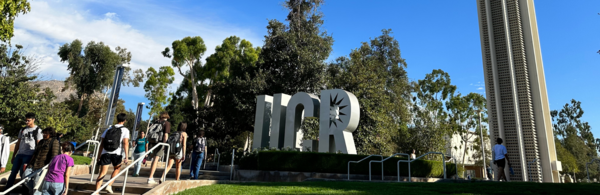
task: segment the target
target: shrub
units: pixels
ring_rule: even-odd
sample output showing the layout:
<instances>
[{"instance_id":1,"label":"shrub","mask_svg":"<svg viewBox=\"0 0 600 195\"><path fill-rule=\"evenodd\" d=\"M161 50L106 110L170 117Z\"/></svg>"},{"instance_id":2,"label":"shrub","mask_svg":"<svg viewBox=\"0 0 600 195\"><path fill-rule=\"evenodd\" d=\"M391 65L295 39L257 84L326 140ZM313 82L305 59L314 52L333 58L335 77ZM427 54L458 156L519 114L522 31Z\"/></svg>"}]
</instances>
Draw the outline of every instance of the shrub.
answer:
<instances>
[{"instance_id":1,"label":"shrub","mask_svg":"<svg viewBox=\"0 0 600 195\"><path fill-rule=\"evenodd\" d=\"M302 172L340 173L348 173L348 161L358 161L368 155L355 155L326 153L306 152L284 151L257 151L244 156L240 160L240 169L253 170L285 171ZM419 177L443 177L442 161L416 160L411 163L412 176ZM379 160L382 158L376 157L372 157L369 159L365 160L360 163L354 163L350 164L350 170L351 174L369 174L369 160ZM394 157L384 162L384 175L397 176L397 164L398 160L406 160L406 158ZM381 163L371 163L372 175L381 175ZM448 178L456 173L455 164L446 163L446 169ZM400 162L401 176L408 176L408 166L406 162Z\"/></svg>"}]
</instances>

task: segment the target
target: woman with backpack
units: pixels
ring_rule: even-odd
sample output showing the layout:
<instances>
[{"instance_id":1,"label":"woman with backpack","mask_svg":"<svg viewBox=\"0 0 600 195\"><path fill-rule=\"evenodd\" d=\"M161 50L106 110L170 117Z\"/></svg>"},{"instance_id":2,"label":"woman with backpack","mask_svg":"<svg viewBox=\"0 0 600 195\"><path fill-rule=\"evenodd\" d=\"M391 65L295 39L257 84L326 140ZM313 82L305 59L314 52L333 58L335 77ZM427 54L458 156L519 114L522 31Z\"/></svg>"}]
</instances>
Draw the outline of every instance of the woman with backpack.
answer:
<instances>
[{"instance_id":1,"label":"woman with backpack","mask_svg":"<svg viewBox=\"0 0 600 195\"><path fill-rule=\"evenodd\" d=\"M169 162L167 168L163 174L161 181L161 183L164 182L164 179L174 163L176 163L176 180L179 180L181 172L181 165L185 158L184 152L186 151L186 144L188 136L186 132L187 127L187 123L181 122L178 126L178 130L170 135L167 142L170 146Z\"/></svg>"},{"instance_id":2,"label":"woman with backpack","mask_svg":"<svg viewBox=\"0 0 600 195\"><path fill-rule=\"evenodd\" d=\"M43 185L42 190L43 195L61 195L65 194L68 190L69 181L72 169L74 165L74 161L71 156L75 147L70 142L66 142L61 144L62 150L62 154L55 156L51 161L48 167L48 172L44 180L45 181Z\"/></svg>"},{"instance_id":3,"label":"woman with backpack","mask_svg":"<svg viewBox=\"0 0 600 195\"><path fill-rule=\"evenodd\" d=\"M133 143L133 147L135 148L133 156L134 157L134 161L139 159L140 158L145 158L147 157L148 147L148 142L145 136L145 132L141 131L140 130L137 140ZM134 177L138 177L139 176L139 172L141 168L142 161L138 161L135 165L135 170L132 176Z\"/></svg>"},{"instance_id":4,"label":"woman with backpack","mask_svg":"<svg viewBox=\"0 0 600 195\"><path fill-rule=\"evenodd\" d=\"M204 160L204 155L207 149L206 140L203 129L199 132L199 136L196 136L193 140L193 150L191 156L191 164L192 166L190 172L190 179L198 179L198 175L203 174L199 171L202 164L203 158Z\"/></svg>"}]
</instances>

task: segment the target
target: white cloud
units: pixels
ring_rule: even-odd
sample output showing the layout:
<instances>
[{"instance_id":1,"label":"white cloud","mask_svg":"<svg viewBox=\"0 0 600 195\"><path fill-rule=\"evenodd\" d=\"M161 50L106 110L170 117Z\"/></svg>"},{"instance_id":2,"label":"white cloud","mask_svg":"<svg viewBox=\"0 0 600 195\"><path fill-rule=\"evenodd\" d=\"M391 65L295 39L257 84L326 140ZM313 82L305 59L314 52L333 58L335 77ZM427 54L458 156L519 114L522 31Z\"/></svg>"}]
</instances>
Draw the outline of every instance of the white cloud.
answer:
<instances>
[{"instance_id":1,"label":"white cloud","mask_svg":"<svg viewBox=\"0 0 600 195\"><path fill-rule=\"evenodd\" d=\"M476 89L478 90L484 90L484 88L483 87L479 87L479 88Z\"/></svg>"},{"instance_id":2,"label":"white cloud","mask_svg":"<svg viewBox=\"0 0 600 195\"><path fill-rule=\"evenodd\" d=\"M116 18L117 16L117 14L112 12L109 12L105 14L105 17L108 18Z\"/></svg>"},{"instance_id":3,"label":"white cloud","mask_svg":"<svg viewBox=\"0 0 600 195\"><path fill-rule=\"evenodd\" d=\"M12 44L20 44L27 48L26 54L34 54L43 59L43 63L40 71L45 77L62 80L68 76L67 66L59 60L57 54L59 46L77 39L81 40L84 44L90 41L101 41L113 48L119 46L127 48L132 54L131 67L135 69L140 68L144 70L150 67L170 66L170 60L164 57L159 53L166 47L170 46L172 41L180 39L186 36L201 36L205 42L207 49L204 58L213 53L215 47L221 43L227 36L236 35L249 40L256 45L262 44L261 38L248 30L238 28L225 25L218 25L193 21L181 15L176 14L157 5L144 4L142 8L119 2L91 2L31 1L31 12L17 18L15 24L15 36L12 40ZM116 6L115 10L96 15L86 7L86 3L104 3ZM144 92L142 88L125 87L121 92L136 95L143 96ZM131 13L134 17L125 22L118 13ZM170 89L176 89L183 78L177 74L175 82ZM163 14L172 14L167 17ZM132 20L136 23L128 23Z\"/></svg>"}]
</instances>

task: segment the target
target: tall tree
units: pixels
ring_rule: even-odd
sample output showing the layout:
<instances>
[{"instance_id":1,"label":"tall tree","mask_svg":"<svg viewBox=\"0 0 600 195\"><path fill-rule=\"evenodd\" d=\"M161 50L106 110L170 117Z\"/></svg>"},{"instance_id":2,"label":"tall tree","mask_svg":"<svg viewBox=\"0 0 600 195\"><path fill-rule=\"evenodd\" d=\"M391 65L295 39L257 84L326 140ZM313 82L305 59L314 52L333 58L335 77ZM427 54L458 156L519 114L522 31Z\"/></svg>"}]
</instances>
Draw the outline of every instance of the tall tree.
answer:
<instances>
[{"instance_id":1,"label":"tall tree","mask_svg":"<svg viewBox=\"0 0 600 195\"><path fill-rule=\"evenodd\" d=\"M258 59L258 56L261 50L259 47L253 48L251 43L245 39L243 40L235 36L232 36L225 39L222 44L216 47L215 52L206 59L206 65L203 72L206 78L210 79L212 83L224 81L229 78L242 77L244 72L241 72L243 66L254 66ZM212 95L212 88L209 84L207 93L205 97L205 106L210 106Z\"/></svg>"},{"instance_id":2,"label":"tall tree","mask_svg":"<svg viewBox=\"0 0 600 195\"><path fill-rule=\"evenodd\" d=\"M575 158L578 166L578 170L585 170L586 164L588 162L592 159L598 157L597 149L598 147L596 140L591 131L591 127L588 122L582 121L581 119L584 113L580 102L573 99L569 103L565 104L560 111L556 110L551 111L551 114L553 122L553 129L555 134L555 138L567 152L557 152L558 158L563 159L569 159L571 155ZM598 174L598 170L596 166L590 166L590 174L594 175ZM569 170L576 170L572 166ZM580 173L580 178L585 173ZM561 149L557 145L557 150Z\"/></svg>"},{"instance_id":3,"label":"tall tree","mask_svg":"<svg viewBox=\"0 0 600 195\"><path fill-rule=\"evenodd\" d=\"M173 67L177 68L178 72L191 84L192 92L192 106L195 111L198 111L199 106L198 97L198 92L196 87L197 85L198 80L202 83L199 85L204 85L204 80L207 78L199 77L203 75L197 73L199 69L202 69L201 58L206 50L206 47L202 38L198 36L195 37L186 37L181 40L177 40L172 43L171 49L167 47L162 53L164 57L170 58L172 59L171 63ZM185 66L189 67L188 71L184 73L181 69Z\"/></svg>"},{"instance_id":4,"label":"tall tree","mask_svg":"<svg viewBox=\"0 0 600 195\"><path fill-rule=\"evenodd\" d=\"M114 73L118 65L129 64L131 59L131 54L123 48L117 47L117 52L112 51L109 46L101 42L97 43L93 41L89 42L84 49L81 40L75 40L71 43L66 43L59 48L58 54L62 62L68 63L68 69L71 75L65 80L66 88L73 84L80 99L79 107L76 112L78 116L85 115L80 113L84 101L86 97L98 91L111 85ZM137 88L140 78L131 79L126 76L124 80L132 82ZM125 75L128 75L130 68L126 68ZM123 82L123 85L129 85L129 82Z\"/></svg>"},{"instance_id":5,"label":"tall tree","mask_svg":"<svg viewBox=\"0 0 600 195\"><path fill-rule=\"evenodd\" d=\"M437 69L426 75L424 79L412 83L415 96L413 97L412 108L413 117L412 123L409 127L409 141L413 147L425 152L432 151L438 151L442 150L445 144L445 136L451 136L453 132L453 127L456 122L448 121L450 117L446 109L444 109L444 102L453 97L456 90L456 86L451 84L450 75L442 70Z\"/></svg>"},{"instance_id":6,"label":"tall tree","mask_svg":"<svg viewBox=\"0 0 600 195\"><path fill-rule=\"evenodd\" d=\"M402 134L406 134L406 126L410 118L408 111L409 94L410 90L405 70L407 64L401 56L398 42L391 34L391 30L382 30L382 35L363 43L360 47L351 51L349 57L340 57L327 68L327 88L340 88L353 93L357 98L361 106L360 111L361 118L358 129L353 133L358 152L362 154L388 154L397 149L395 139Z\"/></svg>"},{"instance_id":7,"label":"tall tree","mask_svg":"<svg viewBox=\"0 0 600 195\"><path fill-rule=\"evenodd\" d=\"M9 42L14 35L14 21L18 14L25 14L30 11L31 7L30 8L30 3L26 0L2 0L0 3L1 12L2 16L0 18L0 41Z\"/></svg>"},{"instance_id":8,"label":"tall tree","mask_svg":"<svg viewBox=\"0 0 600 195\"><path fill-rule=\"evenodd\" d=\"M324 0L288 0L282 5L290 11L286 19L287 25L277 20L270 20L267 27L268 33L265 37L265 43L259 58L261 62L257 65L266 75L266 83L268 87L265 94L285 93L290 94L294 94L298 92L318 93L324 84L324 78L325 62L332 50L333 38L320 30L324 22L322 13L318 10Z\"/></svg>"},{"instance_id":9,"label":"tall tree","mask_svg":"<svg viewBox=\"0 0 600 195\"><path fill-rule=\"evenodd\" d=\"M168 90L169 85L173 83L175 74L173 69L169 66L164 66L159 69L158 73L153 67L147 68L146 75L147 79L144 86L144 90L146 91L145 97L150 101L149 105L146 107L150 109L149 115L158 114L164 110L163 105L171 101L170 100L169 96L172 96L172 93L168 93L167 88Z\"/></svg>"}]
</instances>

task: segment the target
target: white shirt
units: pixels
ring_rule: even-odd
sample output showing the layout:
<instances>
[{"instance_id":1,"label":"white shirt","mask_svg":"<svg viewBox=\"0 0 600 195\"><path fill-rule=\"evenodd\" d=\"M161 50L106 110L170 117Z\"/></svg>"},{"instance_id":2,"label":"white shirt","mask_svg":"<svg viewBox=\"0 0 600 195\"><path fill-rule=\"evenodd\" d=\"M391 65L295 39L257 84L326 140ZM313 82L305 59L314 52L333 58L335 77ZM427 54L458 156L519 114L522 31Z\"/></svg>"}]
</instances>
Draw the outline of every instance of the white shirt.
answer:
<instances>
[{"instance_id":1,"label":"white shirt","mask_svg":"<svg viewBox=\"0 0 600 195\"><path fill-rule=\"evenodd\" d=\"M497 160L504 159L506 154L507 154L507 150L505 146L498 144L496 144L493 149L494 153L494 160Z\"/></svg>"},{"instance_id":2,"label":"white shirt","mask_svg":"<svg viewBox=\"0 0 600 195\"><path fill-rule=\"evenodd\" d=\"M123 143L122 139L129 139L129 131L127 128L123 127L124 128L121 128L121 142L119 148L113 151L110 151L110 152L103 149L101 154L107 154L105 153L112 154L116 154L121 155L122 151ZM101 138L105 138L106 133L108 129L110 129L110 127L107 129L105 130L101 136ZM116 124L115 127L122 127L124 125Z\"/></svg>"},{"instance_id":3,"label":"white shirt","mask_svg":"<svg viewBox=\"0 0 600 195\"><path fill-rule=\"evenodd\" d=\"M0 134L0 164L2 168L6 168L6 166L8 162L10 150L10 141L8 137Z\"/></svg>"}]
</instances>

